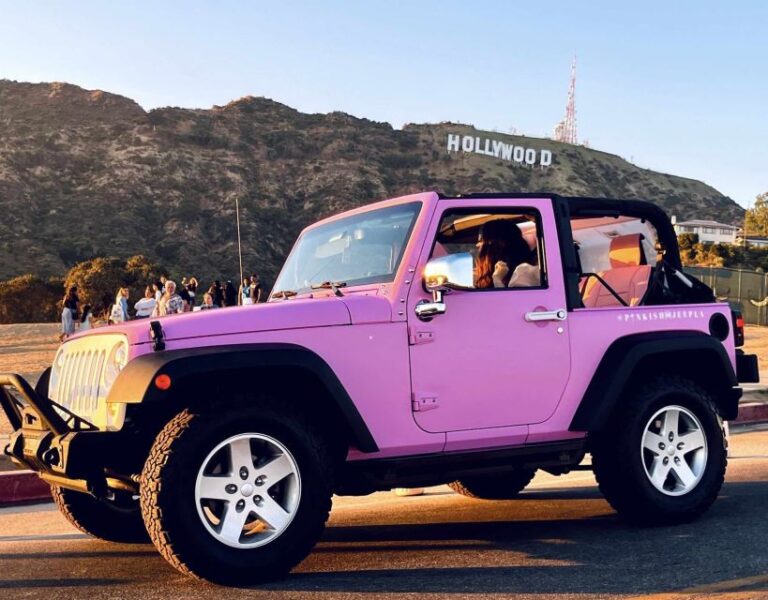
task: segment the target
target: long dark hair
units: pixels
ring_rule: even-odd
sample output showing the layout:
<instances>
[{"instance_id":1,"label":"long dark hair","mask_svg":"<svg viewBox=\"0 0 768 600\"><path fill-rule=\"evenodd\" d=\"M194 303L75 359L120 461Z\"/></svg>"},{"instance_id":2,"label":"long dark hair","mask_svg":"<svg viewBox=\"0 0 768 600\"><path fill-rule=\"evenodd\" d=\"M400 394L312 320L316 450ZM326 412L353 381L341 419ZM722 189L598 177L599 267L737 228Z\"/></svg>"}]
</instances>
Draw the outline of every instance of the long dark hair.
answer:
<instances>
[{"instance_id":1,"label":"long dark hair","mask_svg":"<svg viewBox=\"0 0 768 600\"><path fill-rule=\"evenodd\" d=\"M73 305L69 308L76 308L77 303L79 302L79 298L77 294L77 286L73 284L66 292L64 296L62 301L62 305L66 307L69 303Z\"/></svg>"},{"instance_id":2,"label":"long dark hair","mask_svg":"<svg viewBox=\"0 0 768 600\"><path fill-rule=\"evenodd\" d=\"M505 261L509 268L509 272L505 278L503 285L507 285L516 267L530 259L531 251L518 226L510 220L504 219L497 219L484 223L480 230L479 247L476 263L475 288L488 288L493 287L493 280L492 276L497 262Z\"/></svg>"}]
</instances>

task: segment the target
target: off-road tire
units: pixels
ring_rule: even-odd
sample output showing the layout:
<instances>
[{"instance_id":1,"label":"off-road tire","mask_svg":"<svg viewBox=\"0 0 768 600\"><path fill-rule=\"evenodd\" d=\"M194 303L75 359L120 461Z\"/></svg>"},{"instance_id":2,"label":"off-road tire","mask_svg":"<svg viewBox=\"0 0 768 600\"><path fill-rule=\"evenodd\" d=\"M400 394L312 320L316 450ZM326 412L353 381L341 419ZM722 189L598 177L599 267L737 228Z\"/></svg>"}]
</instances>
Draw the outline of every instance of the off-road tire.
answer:
<instances>
[{"instance_id":1,"label":"off-road tire","mask_svg":"<svg viewBox=\"0 0 768 600\"><path fill-rule=\"evenodd\" d=\"M513 499L531 482L536 473L536 469L525 469L521 468L510 472L484 476L469 477L449 483L449 487L459 494L473 498L495 500Z\"/></svg>"},{"instance_id":2,"label":"off-road tire","mask_svg":"<svg viewBox=\"0 0 768 600\"><path fill-rule=\"evenodd\" d=\"M143 522L139 504L121 491L115 501L101 500L87 494L52 485L51 490L53 500L62 514L79 530L98 538L108 541L122 543L148 543L150 540Z\"/></svg>"},{"instance_id":3,"label":"off-road tire","mask_svg":"<svg viewBox=\"0 0 768 600\"><path fill-rule=\"evenodd\" d=\"M713 504L723 484L727 463L727 443L723 425L710 392L691 380L683 377L666 375L653 379L625 399L602 432L590 436L593 469L601 492L621 517L632 524L648 526L675 524L691 522L699 517ZM647 423L657 410L674 405L681 406L692 412L700 422L707 444L707 459L701 479L690 491L680 496L668 496L656 489L644 471L641 448L642 438Z\"/></svg>"},{"instance_id":4,"label":"off-road tire","mask_svg":"<svg viewBox=\"0 0 768 600\"><path fill-rule=\"evenodd\" d=\"M233 407L202 411L186 409L169 421L156 438L142 472L141 493L142 514L151 539L162 556L181 573L222 585L251 585L281 578L308 555L322 534L330 511L333 486L333 469L331 453L324 439L300 411L284 404L271 403L265 406ZM194 492L196 476L207 455L218 444L232 436L244 433L257 433L271 436L286 446L296 460L301 478L301 496L293 519L281 535L263 546L247 549L231 548L211 535L198 516Z\"/></svg>"}]
</instances>

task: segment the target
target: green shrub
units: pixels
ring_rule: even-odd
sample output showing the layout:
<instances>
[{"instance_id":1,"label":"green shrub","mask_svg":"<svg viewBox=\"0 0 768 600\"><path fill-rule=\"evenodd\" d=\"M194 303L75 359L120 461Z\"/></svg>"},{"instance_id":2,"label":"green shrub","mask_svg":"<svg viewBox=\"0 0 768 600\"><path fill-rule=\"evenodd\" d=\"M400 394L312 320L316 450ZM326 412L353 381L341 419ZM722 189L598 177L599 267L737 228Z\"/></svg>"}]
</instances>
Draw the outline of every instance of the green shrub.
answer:
<instances>
[{"instance_id":1,"label":"green shrub","mask_svg":"<svg viewBox=\"0 0 768 600\"><path fill-rule=\"evenodd\" d=\"M60 318L61 304L64 293L63 282L59 279L51 279L46 281L30 274L26 274L0 283L0 324L18 323L55 322Z\"/></svg>"},{"instance_id":2,"label":"green shrub","mask_svg":"<svg viewBox=\"0 0 768 600\"><path fill-rule=\"evenodd\" d=\"M77 286L80 305L91 304L94 315L102 316L114 301L117 290L121 287L128 287L134 300L140 298L143 294L144 288L162 274L162 269L141 255L137 255L124 262L119 259L99 257L76 264L66 275L64 288L69 289L73 284Z\"/></svg>"}]
</instances>

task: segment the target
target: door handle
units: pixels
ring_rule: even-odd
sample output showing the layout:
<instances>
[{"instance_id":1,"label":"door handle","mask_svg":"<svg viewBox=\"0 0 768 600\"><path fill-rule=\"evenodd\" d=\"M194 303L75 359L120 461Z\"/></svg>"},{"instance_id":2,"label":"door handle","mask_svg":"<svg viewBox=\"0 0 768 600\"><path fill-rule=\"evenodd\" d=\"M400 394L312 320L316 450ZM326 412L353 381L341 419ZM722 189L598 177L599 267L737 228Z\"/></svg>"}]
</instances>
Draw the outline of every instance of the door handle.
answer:
<instances>
[{"instance_id":1,"label":"door handle","mask_svg":"<svg viewBox=\"0 0 768 600\"><path fill-rule=\"evenodd\" d=\"M546 311L533 311L525 313L525 320L528 322L551 321L564 321L567 317L567 311L564 309L556 309L558 310Z\"/></svg>"}]
</instances>

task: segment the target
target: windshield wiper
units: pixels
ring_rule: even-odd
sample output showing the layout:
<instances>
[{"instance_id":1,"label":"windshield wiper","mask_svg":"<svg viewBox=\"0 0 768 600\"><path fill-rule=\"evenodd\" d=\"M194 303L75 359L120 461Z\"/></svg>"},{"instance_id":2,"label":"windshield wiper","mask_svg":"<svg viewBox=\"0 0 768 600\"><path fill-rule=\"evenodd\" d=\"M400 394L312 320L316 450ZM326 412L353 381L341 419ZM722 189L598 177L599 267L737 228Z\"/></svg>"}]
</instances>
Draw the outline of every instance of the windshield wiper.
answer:
<instances>
[{"instance_id":1,"label":"windshield wiper","mask_svg":"<svg viewBox=\"0 0 768 600\"><path fill-rule=\"evenodd\" d=\"M313 289L331 289L336 297L343 297L344 295L339 288L344 287L348 284L345 282L336 282L326 281L318 284L314 284L310 287Z\"/></svg>"},{"instance_id":2,"label":"windshield wiper","mask_svg":"<svg viewBox=\"0 0 768 600\"><path fill-rule=\"evenodd\" d=\"M296 296L298 292L291 290L281 290L272 293L270 298L277 299L287 299Z\"/></svg>"}]
</instances>

